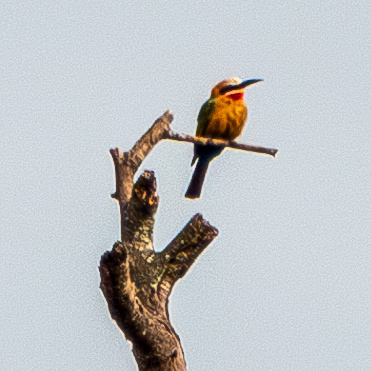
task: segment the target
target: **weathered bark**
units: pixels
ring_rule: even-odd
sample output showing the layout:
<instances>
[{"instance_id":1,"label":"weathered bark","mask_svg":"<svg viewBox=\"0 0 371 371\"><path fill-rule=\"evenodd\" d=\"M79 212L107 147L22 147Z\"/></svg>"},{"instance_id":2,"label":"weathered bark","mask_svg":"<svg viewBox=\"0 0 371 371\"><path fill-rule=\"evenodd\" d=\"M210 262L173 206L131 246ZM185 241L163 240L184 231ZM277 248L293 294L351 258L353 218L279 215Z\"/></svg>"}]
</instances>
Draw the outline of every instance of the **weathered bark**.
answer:
<instances>
[{"instance_id":1,"label":"weathered bark","mask_svg":"<svg viewBox=\"0 0 371 371\"><path fill-rule=\"evenodd\" d=\"M119 201L121 218L121 242L116 242L111 250L103 254L100 264L101 289L106 299L111 316L133 346L133 351L139 370L186 370L186 364L180 341L169 320L168 300L175 283L185 274L197 258L218 234L217 229L204 220L201 214L196 214L162 252L155 252L153 246L153 227L159 200L156 191L156 180L153 171L144 171L134 185L134 177L143 160L160 140L169 139L195 143L204 139L177 134L169 130L173 115L169 112L165 112L139 140L129 152L122 153L118 148L110 150L115 165L116 181L116 192L111 196ZM242 145L244 150L263 152L275 156L270 148L262 151L261 147ZM233 147L234 142L212 141L213 144Z\"/></svg>"}]
</instances>

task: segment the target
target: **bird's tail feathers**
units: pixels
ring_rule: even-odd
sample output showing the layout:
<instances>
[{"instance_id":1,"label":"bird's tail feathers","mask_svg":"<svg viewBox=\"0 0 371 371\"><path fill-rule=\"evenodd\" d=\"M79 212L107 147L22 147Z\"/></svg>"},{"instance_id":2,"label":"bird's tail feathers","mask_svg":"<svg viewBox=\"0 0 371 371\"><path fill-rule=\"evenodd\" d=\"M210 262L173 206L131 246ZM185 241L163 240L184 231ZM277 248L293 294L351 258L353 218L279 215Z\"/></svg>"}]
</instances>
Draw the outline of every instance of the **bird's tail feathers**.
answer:
<instances>
[{"instance_id":1,"label":"bird's tail feathers","mask_svg":"<svg viewBox=\"0 0 371 371\"><path fill-rule=\"evenodd\" d=\"M191 180L185 195L186 198L192 199L196 199L200 197L203 184L210 160L208 159L199 158L195 169ZM195 159L192 161L194 163Z\"/></svg>"}]
</instances>

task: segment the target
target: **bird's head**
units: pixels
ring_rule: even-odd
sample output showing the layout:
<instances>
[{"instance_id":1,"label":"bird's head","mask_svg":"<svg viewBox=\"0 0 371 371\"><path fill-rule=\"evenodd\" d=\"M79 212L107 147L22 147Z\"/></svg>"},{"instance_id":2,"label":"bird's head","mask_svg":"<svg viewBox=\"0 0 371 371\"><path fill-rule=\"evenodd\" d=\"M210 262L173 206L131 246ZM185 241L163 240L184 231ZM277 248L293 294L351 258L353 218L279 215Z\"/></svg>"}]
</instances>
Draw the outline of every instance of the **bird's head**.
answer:
<instances>
[{"instance_id":1,"label":"bird's head","mask_svg":"<svg viewBox=\"0 0 371 371\"><path fill-rule=\"evenodd\" d=\"M224 80L216 84L211 91L211 98L215 98L220 96L224 96L236 100L243 99L244 89L248 86L254 84L258 82L263 81L262 79L258 79L244 80L244 81L237 77Z\"/></svg>"}]
</instances>

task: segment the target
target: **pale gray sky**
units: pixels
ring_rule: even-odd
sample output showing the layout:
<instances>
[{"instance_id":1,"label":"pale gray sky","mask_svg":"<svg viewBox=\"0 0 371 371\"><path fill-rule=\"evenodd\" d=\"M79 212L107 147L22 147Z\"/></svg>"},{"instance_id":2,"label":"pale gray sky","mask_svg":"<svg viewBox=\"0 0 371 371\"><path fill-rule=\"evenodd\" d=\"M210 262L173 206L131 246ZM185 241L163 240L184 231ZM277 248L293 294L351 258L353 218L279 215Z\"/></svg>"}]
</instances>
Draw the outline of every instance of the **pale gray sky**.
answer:
<instances>
[{"instance_id":1,"label":"pale gray sky","mask_svg":"<svg viewBox=\"0 0 371 371\"><path fill-rule=\"evenodd\" d=\"M199 109L214 84L227 77L264 78L264 83L249 88L245 98L251 113L241 141L280 148L278 159L228 150L211 164L201 200L194 203L182 198L191 174L192 146L183 143L161 142L142 166L156 171L159 185L160 205L155 228L156 249L162 249L195 212L201 212L221 233L173 292L170 307L172 321L182 341L189 370L371 370L371 357L370 134L371 98L371 6L369 1L196 1L47 1L7 0L0 3L0 118L1 157L0 364L0 370L136 370L130 347L110 319L99 288L98 264L100 257L120 236L117 204L109 198L114 189L114 170L108 151L113 145L127 150L168 107L174 114L174 130L193 134Z\"/></svg>"}]
</instances>

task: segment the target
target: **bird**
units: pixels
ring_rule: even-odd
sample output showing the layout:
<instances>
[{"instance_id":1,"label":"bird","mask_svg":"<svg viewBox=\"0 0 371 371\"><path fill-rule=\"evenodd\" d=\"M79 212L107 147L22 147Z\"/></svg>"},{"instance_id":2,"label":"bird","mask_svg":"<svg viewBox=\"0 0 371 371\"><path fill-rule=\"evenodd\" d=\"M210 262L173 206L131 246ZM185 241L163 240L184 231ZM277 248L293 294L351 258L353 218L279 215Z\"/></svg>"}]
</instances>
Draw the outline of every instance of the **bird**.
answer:
<instances>
[{"instance_id":1,"label":"bird","mask_svg":"<svg viewBox=\"0 0 371 371\"><path fill-rule=\"evenodd\" d=\"M234 140L241 135L245 124L247 120L248 111L244 99L244 94L245 88L253 84L263 81L263 79L255 79L243 80L237 77L222 80L214 86L211 91L210 97L202 106L198 115L197 122L196 137L203 137L215 139L230 140ZM191 164L192 167L197 160L197 163L185 195L189 199L198 199L201 194L202 187L209 164L216 157L223 151L223 147L211 145L203 145L195 144L194 149L194 155Z\"/></svg>"}]
</instances>

